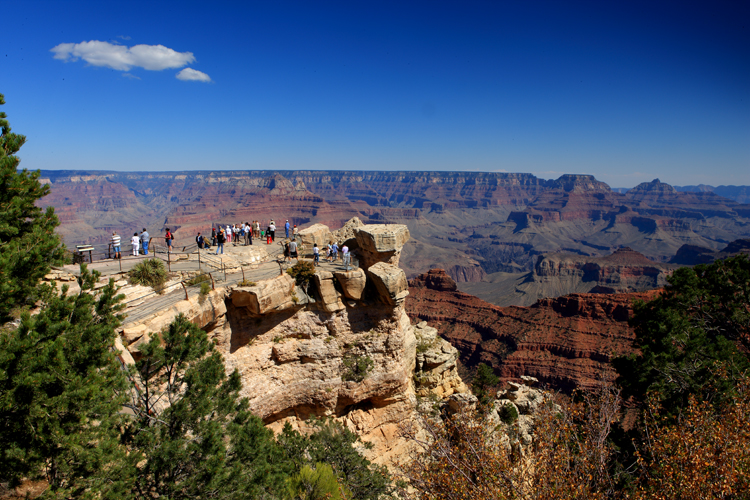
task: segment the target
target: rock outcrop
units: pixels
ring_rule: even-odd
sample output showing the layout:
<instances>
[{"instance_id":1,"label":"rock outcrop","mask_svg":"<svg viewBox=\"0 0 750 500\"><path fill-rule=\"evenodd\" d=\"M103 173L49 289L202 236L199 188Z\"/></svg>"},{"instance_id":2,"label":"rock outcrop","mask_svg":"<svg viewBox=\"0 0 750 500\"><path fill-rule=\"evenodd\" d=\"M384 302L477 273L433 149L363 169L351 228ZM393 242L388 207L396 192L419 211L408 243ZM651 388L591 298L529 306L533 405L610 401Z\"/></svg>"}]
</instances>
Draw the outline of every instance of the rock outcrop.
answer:
<instances>
[{"instance_id":1,"label":"rock outcrop","mask_svg":"<svg viewBox=\"0 0 750 500\"><path fill-rule=\"evenodd\" d=\"M383 262L379 262L370 266L366 271L378 292L379 299L383 302L394 306L400 305L409 294L408 287L408 283L404 271L394 265Z\"/></svg>"},{"instance_id":2,"label":"rock outcrop","mask_svg":"<svg viewBox=\"0 0 750 500\"><path fill-rule=\"evenodd\" d=\"M416 420L415 370L417 361L417 337L404 308L404 297L408 294L406 278L402 270L392 264L380 261L370 263L369 268L333 273L318 269L310 281L308 300L300 300L304 292L287 273L251 285L218 288L205 297L183 300L172 308L124 325L121 338L133 360L138 358L138 346L166 326L180 312L208 332L224 356L227 370L238 370L242 378L242 395L249 399L250 409L276 432L287 423L304 431L311 416L336 418L375 446L368 454L377 463L392 464L408 450L409 442L399 437L399 426ZM425 383L419 389L442 395L465 389L456 371L457 352L425 325L420 325L420 376ZM389 260L400 252L406 236L401 231L399 238L376 247L383 251L371 255ZM366 234L381 234L379 230L360 226ZM424 343L431 337L429 349Z\"/></svg>"},{"instance_id":3,"label":"rock outcrop","mask_svg":"<svg viewBox=\"0 0 750 500\"><path fill-rule=\"evenodd\" d=\"M415 334L417 342L416 353L416 366L414 377L417 396L427 396L431 394L444 398L456 393L465 393L469 391L458 372L456 364L460 354L450 343L439 337L437 329L431 327L424 321L415 325Z\"/></svg>"},{"instance_id":4,"label":"rock outcrop","mask_svg":"<svg viewBox=\"0 0 750 500\"><path fill-rule=\"evenodd\" d=\"M353 229L358 245L358 252L361 266L367 269L371 266L377 263L385 263L398 267L401 250L410 237L410 234L407 226L398 224L394 225L381 224L379 225L371 225L358 227Z\"/></svg>"}]
</instances>

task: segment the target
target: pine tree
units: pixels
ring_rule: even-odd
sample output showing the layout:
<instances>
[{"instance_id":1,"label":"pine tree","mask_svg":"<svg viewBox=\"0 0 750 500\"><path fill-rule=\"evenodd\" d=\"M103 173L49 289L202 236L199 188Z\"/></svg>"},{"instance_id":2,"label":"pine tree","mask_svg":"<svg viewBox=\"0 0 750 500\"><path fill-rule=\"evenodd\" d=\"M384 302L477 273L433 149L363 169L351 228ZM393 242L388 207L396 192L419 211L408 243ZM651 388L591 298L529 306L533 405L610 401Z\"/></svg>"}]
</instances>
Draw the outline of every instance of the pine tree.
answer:
<instances>
[{"instance_id":1,"label":"pine tree","mask_svg":"<svg viewBox=\"0 0 750 500\"><path fill-rule=\"evenodd\" d=\"M260 419L249 412L247 400L239 397L241 382L237 370L227 377L222 357L204 332L180 314L162 335L155 335L141 349L141 356L132 375L138 388L132 407L135 412L135 419L126 431L125 441L129 449L129 468L120 475L133 478L132 498L159 496L172 499L205 498L229 499L260 498L283 494L292 467L276 445L272 432L264 427Z\"/></svg>"},{"instance_id":2,"label":"pine tree","mask_svg":"<svg viewBox=\"0 0 750 500\"><path fill-rule=\"evenodd\" d=\"M648 303L636 303L631 324L635 327L637 354L615 359L614 364L620 376L617 381L624 387L626 397L633 396L643 401L648 393L656 393L666 412L673 413L686 407L690 396L696 396L701 400L721 405L726 397L733 394L735 381L741 373L750 371L750 361L747 354L750 342L750 259L743 255L705 265L678 269L669 279L669 284L663 294Z\"/></svg>"},{"instance_id":3,"label":"pine tree","mask_svg":"<svg viewBox=\"0 0 750 500\"><path fill-rule=\"evenodd\" d=\"M53 287L41 287L42 307L38 315L22 314L20 328L0 332L0 481L16 484L24 477L46 479L49 485L48 496L84 498L90 495L116 498L120 485L117 478L107 473L125 457L119 445L120 429L123 423L121 411L127 387L127 380L114 353L115 330L121 319L118 312L121 308L114 281L94 292L99 276L95 271L92 275L82 264L79 282L81 289L79 294L58 296Z\"/></svg>"},{"instance_id":4,"label":"pine tree","mask_svg":"<svg viewBox=\"0 0 750 500\"><path fill-rule=\"evenodd\" d=\"M20 159L15 155L26 140L25 136L12 133L4 112L0 112L0 316L0 321L8 319L13 308L31 303L38 297L36 287L40 279L49 271L50 265L62 262L64 254L60 239L53 231L60 224L51 206L45 212L34 203L49 193L49 185L42 186L39 180L40 172L17 171ZM0 105L5 103L4 96L0 93Z\"/></svg>"}]
</instances>

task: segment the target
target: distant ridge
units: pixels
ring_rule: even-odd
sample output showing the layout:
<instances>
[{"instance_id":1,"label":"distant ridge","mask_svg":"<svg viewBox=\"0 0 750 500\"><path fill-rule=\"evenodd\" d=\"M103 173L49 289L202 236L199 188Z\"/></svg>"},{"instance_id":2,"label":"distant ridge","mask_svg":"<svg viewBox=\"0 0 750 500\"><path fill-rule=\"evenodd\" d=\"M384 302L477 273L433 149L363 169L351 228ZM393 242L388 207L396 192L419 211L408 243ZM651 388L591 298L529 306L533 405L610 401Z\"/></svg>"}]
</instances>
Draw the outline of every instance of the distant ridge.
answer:
<instances>
[{"instance_id":1,"label":"distant ridge","mask_svg":"<svg viewBox=\"0 0 750 500\"><path fill-rule=\"evenodd\" d=\"M750 186L721 185L716 187L703 184L700 185L672 186L677 192L691 192L696 193L707 192L711 192L723 197L730 199L739 203L745 204L750 203ZM614 192L624 194L636 188L610 188Z\"/></svg>"}]
</instances>

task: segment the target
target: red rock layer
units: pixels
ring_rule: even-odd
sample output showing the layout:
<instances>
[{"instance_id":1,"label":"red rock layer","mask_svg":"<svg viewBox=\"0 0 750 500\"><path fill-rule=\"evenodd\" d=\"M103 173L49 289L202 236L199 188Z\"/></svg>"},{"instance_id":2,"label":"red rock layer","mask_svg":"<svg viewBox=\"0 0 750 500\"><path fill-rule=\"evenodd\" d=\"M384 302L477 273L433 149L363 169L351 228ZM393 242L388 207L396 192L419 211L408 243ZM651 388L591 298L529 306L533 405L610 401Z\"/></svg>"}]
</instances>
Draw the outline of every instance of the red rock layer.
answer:
<instances>
[{"instance_id":1,"label":"red rock layer","mask_svg":"<svg viewBox=\"0 0 750 500\"><path fill-rule=\"evenodd\" d=\"M448 290L451 279L443 270L434 269L410 281L410 294L406 301L407 313L414 319L425 320L439 330L440 334L460 351L462 362L468 366L475 366L481 362L492 366L503 381L519 381L522 375L534 376L551 387L563 390L570 390L577 387L594 387L602 377L614 375L610 362L614 356L633 352L632 342L634 335L627 322L632 310L632 302L637 299L646 300L657 292L606 295L590 294L575 294L553 299L544 299L529 307L498 307L462 292Z\"/></svg>"}]
</instances>

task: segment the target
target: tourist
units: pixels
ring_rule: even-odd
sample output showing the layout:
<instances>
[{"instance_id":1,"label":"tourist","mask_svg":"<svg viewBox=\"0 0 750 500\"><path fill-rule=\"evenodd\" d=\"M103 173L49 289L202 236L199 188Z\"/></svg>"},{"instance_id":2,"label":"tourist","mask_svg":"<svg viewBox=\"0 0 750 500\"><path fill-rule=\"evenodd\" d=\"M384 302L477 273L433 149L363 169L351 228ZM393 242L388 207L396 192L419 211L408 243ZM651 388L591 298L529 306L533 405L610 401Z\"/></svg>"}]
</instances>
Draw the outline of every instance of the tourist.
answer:
<instances>
[{"instance_id":1,"label":"tourist","mask_svg":"<svg viewBox=\"0 0 750 500\"><path fill-rule=\"evenodd\" d=\"M271 220L271 222L268 229L269 229L272 241L275 241L275 234L276 228L275 224L273 220Z\"/></svg>"},{"instance_id":2,"label":"tourist","mask_svg":"<svg viewBox=\"0 0 750 500\"><path fill-rule=\"evenodd\" d=\"M196 243L199 249L204 249L204 238L201 234L200 231L196 237Z\"/></svg>"},{"instance_id":3,"label":"tourist","mask_svg":"<svg viewBox=\"0 0 750 500\"><path fill-rule=\"evenodd\" d=\"M224 244L226 240L226 237L224 231L220 229L217 235L217 246L216 255L220 254L219 253L219 250L221 250L221 254L224 254Z\"/></svg>"},{"instance_id":4,"label":"tourist","mask_svg":"<svg viewBox=\"0 0 750 500\"><path fill-rule=\"evenodd\" d=\"M225 237L227 243L231 243L232 241L232 228L230 224L227 224L226 228Z\"/></svg>"},{"instance_id":5,"label":"tourist","mask_svg":"<svg viewBox=\"0 0 750 500\"><path fill-rule=\"evenodd\" d=\"M290 231L290 224L287 218L285 225L285 235L286 239L289 239Z\"/></svg>"},{"instance_id":6,"label":"tourist","mask_svg":"<svg viewBox=\"0 0 750 500\"><path fill-rule=\"evenodd\" d=\"M298 246L296 240L293 239L289 245L289 260L290 262L292 257L293 258L298 261L299 261L298 256Z\"/></svg>"},{"instance_id":7,"label":"tourist","mask_svg":"<svg viewBox=\"0 0 750 500\"><path fill-rule=\"evenodd\" d=\"M331 262L331 260L333 255L332 244L333 243L331 240L327 246L327 248L326 261Z\"/></svg>"},{"instance_id":8,"label":"tourist","mask_svg":"<svg viewBox=\"0 0 750 500\"><path fill-rule=\"evenodd\" d=\"M338 259L339 248L337 243L334 241L331 248L332 252L332 262L336 262Z\"/></svg>"},{"instance_id":9,"label":"tourist","mask_svg":"<svg viewBox=\"0 0 750 500\"><path fill-rule=\"evenodd\" d=\"M169 228L166 228L165 239L166 245L168 250L168 254L172 252L173 236Z\"/></svg>"},{"instance_id":10,"label":"tourist","mask_svg":"<svg viewBox=\"0 0 750 500\"><path fill-rule=\"evenodd\" d=\"M139 252L140 240L137 232L136 232L131 239L132 248L133 252L133 256L138 256Z\"/></svg>"},{"instance_id":11,"label":"tourist","mask_svg":"<svg viewBox=\"0 0 750 500\"><path fill-rule=\"evenodd\" d=\"M298 236L298 230L299 232L297 225L294 225L293 228L293 232L292 237L295 238Z\"/></svg>"},{"instance_id":12,"label":"tourist","mask_svg":"<svg viewBox=\"0 0 750 500\"><path fill-rule=\"evenodd\" d=\"M140 240L142 247L144 255L148 255L149 244L150 240L150 236L145 227L143 230L140 236Z\"/></svg>"},{"instance_id":13,"label":"tourist","mask_svg":"<svg viewBox=\"0 0 750 500\"><path fill-rule=\"evenodd\" d=\"M216 245L216 239L217 235L216 232L216 228L212 227L211 230L211 245L214 246Z\"/></svg>"},{"instance_id":14,"label":"tourist","mask_svg":"<svg viewBox=\"0 0 750 500\"><path fill-rule=\"evenodd\" d=\"M252 230L249 222L246 222L245 225L246 228L245 233L245 245L252 245Z\"/></svg>"},{"instance_id":15,"label":"tourist","mask_svg":"<svg viewBox=\"0 0 750 500\"><path fill-rule=\"evenodd\" d=\"M319 266L319 249L317 245L317 243L314 243L313 251L314 261L314 266Z\"/></svg>"},{"instance_id":16,"label":"tourist","mask_svg":"<svg viewBox=\"0 0 750 500\"><path fill-rule=\"evenodd\" d=\"M350 262L350 255L348 246L344 243L341 249L343 257L343 264L347 272L349 270Z\"/></svg>"},{"instance_id":17,"label":"tourist","mask_svg":"<svg viewBox=\"0 0 750 500\"><path fill-rule=\"evenodd\" d=\"M237 224L235 224L233 228L234 245L237 246L235 245L239 242L240 236L240 230Z\"/></svg>"},{"instance_id":18,"label":"tourist","mask_svg":"<svg viewBox=\"0 0 750 500\"><path fill-rule=\"evenodd\" d=\"M120 249L121 242L121 238L115 231L112 233L111 244L113 248L114 255L113 259L121 259L121 253L120 255L121 247Z\"/></svg>"}]
</instances>

